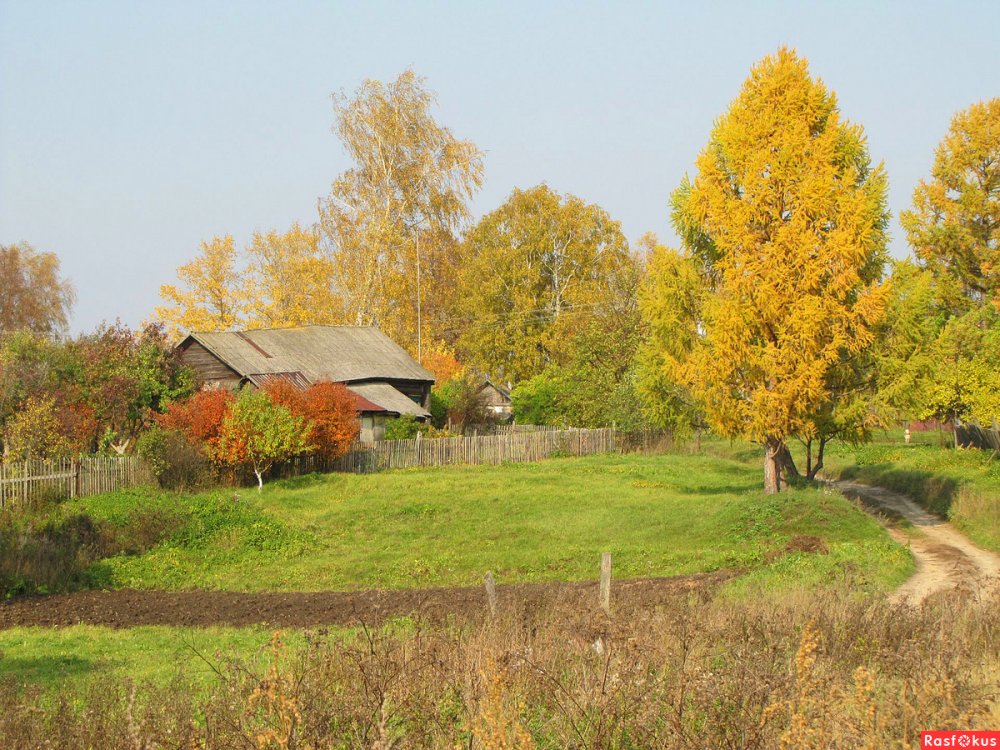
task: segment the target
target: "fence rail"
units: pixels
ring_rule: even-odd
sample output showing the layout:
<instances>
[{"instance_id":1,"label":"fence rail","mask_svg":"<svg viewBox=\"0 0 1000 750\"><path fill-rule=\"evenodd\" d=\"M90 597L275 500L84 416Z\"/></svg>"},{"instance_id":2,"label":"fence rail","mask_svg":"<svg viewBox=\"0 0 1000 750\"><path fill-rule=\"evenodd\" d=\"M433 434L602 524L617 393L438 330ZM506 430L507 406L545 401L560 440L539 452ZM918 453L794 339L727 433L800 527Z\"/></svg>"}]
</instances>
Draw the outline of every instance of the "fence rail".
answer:
<instances>
[{"instance_id":1,"label":"fence rail","mask_svg":"<svg viewBox=\"0 0 1000 750\"><path fill-rule=\"evenodd\" d=\"M85 457L76 459L37 460L15 463L0 463L0 509L29 504L40 499L61 499L90 496L157 481L144 461L135 456L121 457Z\"/></svg>"},{"instance_id":2,"label":"fence rail","mask_svg":"<svg viewBox=\"0 0 1000 750\"><path fill-rule=\"evenodd\" d=\"M482 436L380 441L356 444L348 453L329 462L310 456L299 457L280 468L278 474L288 476L317 471L335 471L355 473L371 473L384 470L461 464L470 465L493 465L509 462L530 462L558 456L580 456L601 453L661 450L670 440L669 434L661 431L624 432L611 428L594 429L553 429L524 432L511 432Z\"/></svg>"}]
</instances>

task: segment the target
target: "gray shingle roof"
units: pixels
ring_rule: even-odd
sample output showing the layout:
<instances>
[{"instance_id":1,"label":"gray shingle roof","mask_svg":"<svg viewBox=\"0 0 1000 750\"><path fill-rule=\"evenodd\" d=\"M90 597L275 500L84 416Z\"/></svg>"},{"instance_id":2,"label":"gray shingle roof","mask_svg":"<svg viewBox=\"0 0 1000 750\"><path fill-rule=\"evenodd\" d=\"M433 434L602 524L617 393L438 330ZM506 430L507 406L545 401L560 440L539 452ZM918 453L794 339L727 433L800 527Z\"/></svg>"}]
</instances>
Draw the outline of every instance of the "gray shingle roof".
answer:
<instances>
[{"instance_id":1,"label":"gray shingle roof","mask_svg":"<svg viewBox=\"0 0 1000 750\"><path fill-rule=\"evenodd\" d=\"M350 390L366 399L390 412L401 414L411 414L418 417L429 418L431 413L387 383L364 383L347 386Z\"/></svg>"},{"instance_id":2,"label":"gray shingle roof","mask_svg":"<svg viewBox=\"0 0 1000 750\"><path fill-rule=\"evenodd\" d=\"M200 332L189 335L243 376L301 372L312 382L322 381L347 382L376 378L427 381L434 381L433 375L418 364L405 350L376 328L367 326L327 326L318 325L295 328L263 329L241 332Z\"/></svg>"}]
</instances>

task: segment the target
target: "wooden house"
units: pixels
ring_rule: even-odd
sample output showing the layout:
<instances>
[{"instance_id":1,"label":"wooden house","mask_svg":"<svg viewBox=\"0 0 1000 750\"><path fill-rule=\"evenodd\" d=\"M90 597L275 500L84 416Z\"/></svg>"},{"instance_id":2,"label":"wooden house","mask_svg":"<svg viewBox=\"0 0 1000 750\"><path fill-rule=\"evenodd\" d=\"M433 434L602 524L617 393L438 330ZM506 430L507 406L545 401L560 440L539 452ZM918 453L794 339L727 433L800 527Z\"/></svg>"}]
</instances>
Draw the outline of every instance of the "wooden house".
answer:
<instances>
[{"instance_id":1,"label":"wooden house","mask_svg":"<svg viewBox=\"0 0 1000 750\"><path fill-rule=\"evenodd\" d=\"M491 380L486 380L479 388L478 393L488 411L497 418L501 420L508 420L512 418L512 403L509 386L508 388L494 384Z\"/></svg>"},{"instance_id":2,"label":"wooden house","mask_svg":"<svg viewBox=\"0 0 1000 750\"><path fill-rule=\"evenodd\" d=\"M387 419L409 414L421 420L429 420L430 391L435 379L401 347L375 327L314 325L294 328L262 329L248 331L191 333L176 346L180 360L194 370L201 386L235 390L244 386L261 387L270 379L284 379L303 389L314 383L324 381L343 383L355 397L361 426L361 440L366 441L381 439Z\"/></svg>"}]
</instances>

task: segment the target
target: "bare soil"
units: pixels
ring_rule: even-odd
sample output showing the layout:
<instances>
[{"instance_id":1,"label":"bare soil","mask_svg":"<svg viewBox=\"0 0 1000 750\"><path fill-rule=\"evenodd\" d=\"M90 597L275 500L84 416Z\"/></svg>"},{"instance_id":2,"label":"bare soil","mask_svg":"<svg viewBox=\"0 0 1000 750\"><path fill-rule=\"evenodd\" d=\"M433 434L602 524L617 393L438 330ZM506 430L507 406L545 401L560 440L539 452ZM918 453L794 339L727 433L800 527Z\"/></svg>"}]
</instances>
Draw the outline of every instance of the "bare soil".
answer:
<instances>
[{"instance_id":1,"label":"bare soil","mask_svg":"<svg viewBox=\"0 0 1000 750\"><path fill-rule=\"evenodd\" d=\"M894 593L894 600L916 604L939 592L957 590L978 598L991 598L1000 596L1000 556L977 546L949 523L929 513L908 497L886 489L849 481L833 482L841 492L857 499L880 515L890 535L899 543L909 547L916 563L916 573ZM914 525L915 532L909 536L898 526L902 518Z\"/></svg>"},{"instance_id":2,"label":"bare soil","mask_svg":"<svg viewBox=\"0 0 1000 750\"><path fill-rule=\"evenodd\" d=\"M22 626L67 626L81 623L119 628L149 625L193 626L244 626L260 624L282 627L377 625L396 617L413 616L432 622L474 619L489 612L484 586L398 590L368 590L352 592L248 593L197 590L172 592L135 590L91 591L17 599L0 604L0 629ZM612 587L612 609L624 611L653 608L687 592L712 588L736 574L726 571L687 576L615 581ZM555 605L597 610L599 585L595 582L497 585L498 609L543 610Z\"/></svg>"}]
</instances>

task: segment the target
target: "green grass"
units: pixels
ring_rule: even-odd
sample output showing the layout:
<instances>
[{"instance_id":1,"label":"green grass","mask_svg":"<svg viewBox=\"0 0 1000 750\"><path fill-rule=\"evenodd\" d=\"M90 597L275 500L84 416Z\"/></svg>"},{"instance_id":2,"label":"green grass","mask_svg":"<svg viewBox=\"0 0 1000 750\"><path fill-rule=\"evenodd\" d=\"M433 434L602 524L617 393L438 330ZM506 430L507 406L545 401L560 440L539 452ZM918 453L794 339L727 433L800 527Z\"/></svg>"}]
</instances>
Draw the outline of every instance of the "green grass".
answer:
<instances>
[{"instance_id":1,"label":"green grass","mask_svg":"<svg viewBox=\"0 0 1000 750\"><path fill-rule=\"evenodd\" d=\"M91 578L111 587L295 591L478 585L488 569L502 582L594 579L601 551L612 552L616 578L673 575L735 568L775 572L778 581L829 581L863 568L862 584L883 589L903 579L909 570L908 555L894 547L875 522L841 497L813 488L798 489L770 498L760 493L760 469L742 462L703 455L597 456L494 467L452 467L388 472L375 475L314 475L268 485L260 496L251 490L216 492L184 497L135 490L91 499L65 507L65 512L83 511L113 523L125 523L138 507L156 507L183 520L168 540L140 555L117 555L100 562ZM822 537L831 555L789 555L789 559L769 560L791 537L804 534Z\"/></svg>"},{"instance_id":2,"label":"green grass","mask_svg":"<svg viewBox=\"0 0 1000 750\"><path fill-rule=\"evenodd\" d=\"M119 629L84 625L62 628L14 628L0 631L0 679L9 678L20 684L36 685L46 689L59 687L80 688L104 675L127 676L136 682L164 686L177 676L194 689L205 687L216 679L215 671L226 659L240 653L244 658L256 652L263 652L271 642L271 631L263 628L182 628L153 626ZM283 636L293 646L302 645L302 634L289 633Z\"/></svg>"},{"instance_id":3,"label":"green grass","mask_svg":"<svg viewBox=\"0 0 1000 750\"><path fill-rule=\"evenodd\" d=\"M396 588L443 585L480 585L485 570L492 570L500 582L595 579L601 551L613 553L615 578L684 574L736 567L745 573L724 587L724 596L736 599L829 587L878 592L896 586L913 571L909 553L891 541L874 520L839 495L813 486L764 497L758 463L709 455L656 456L597 456L494 467L456 467L388 472L366 476L344 475L311 476L268 485L260 496L252 490L218 491L187 496L137 489L65 504L54 512L68 516L83 513L117 530L153 537L160 523L167 539L140 554L117 554L94 564L85 579L106 586L157 589L209 588L246 591ZM0 631L0 674L45 687L87 684L104 673L164 685L176 674L193 675L196 688L213 676L195 650L217 660L229 653L250 654L268 644L269 632L263 629L142 627L125 630L77 626L62 629L22 628ZM784 551L787 541L800 535L822 538L829 554Z\"/></svg>"}]
</instances>

